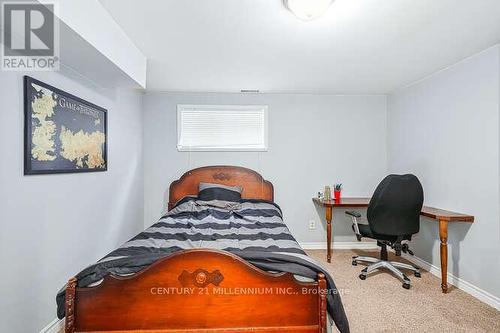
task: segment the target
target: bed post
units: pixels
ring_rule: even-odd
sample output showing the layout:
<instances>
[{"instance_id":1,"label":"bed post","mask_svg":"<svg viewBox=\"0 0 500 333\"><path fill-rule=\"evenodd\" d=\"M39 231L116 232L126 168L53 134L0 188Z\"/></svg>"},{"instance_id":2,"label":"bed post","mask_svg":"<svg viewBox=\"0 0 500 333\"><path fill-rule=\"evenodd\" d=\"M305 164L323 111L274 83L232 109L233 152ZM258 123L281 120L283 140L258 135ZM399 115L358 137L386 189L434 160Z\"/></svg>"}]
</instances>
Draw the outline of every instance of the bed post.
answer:
<instances>
[{"instance_id":1,"label":"bed post","mask_svg":"<svg viewBox=\"0 0 500 333\"><path fill-rule=\"evenodd\" d=\"M325 276L323 273L318 273L318 283L319 305L319 333L325 333L327 332L326 321L326 317L327 299L326 301L327 286Z\"/></svg>"},{"instance_id":2,"label":"bed post","mask_svg":"<svg viewBox=\"0 0 500 333\"><path fill-rule=\"evenodd\" d=\"M74 321L75 299L75 295L77 280L74 276L68 282L66 286L65 297L65 333L74 333Z\"/></svg>"}]
</instances>

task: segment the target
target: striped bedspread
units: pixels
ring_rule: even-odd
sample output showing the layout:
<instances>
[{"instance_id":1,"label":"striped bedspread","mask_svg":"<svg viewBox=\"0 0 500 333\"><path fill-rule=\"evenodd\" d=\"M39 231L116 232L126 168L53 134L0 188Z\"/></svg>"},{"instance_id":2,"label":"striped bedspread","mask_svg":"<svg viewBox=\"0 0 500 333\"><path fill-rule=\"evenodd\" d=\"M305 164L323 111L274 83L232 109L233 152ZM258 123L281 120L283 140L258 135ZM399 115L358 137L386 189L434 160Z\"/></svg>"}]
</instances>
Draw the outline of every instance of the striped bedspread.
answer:
<instances>
[{"instance_id":1,"label":"striped bedspread","mask_svg":"<svg viewBox=\"0 0 500 333\"><path fill-rule=\"evenodd\" d=\"M341 332L349 332L349 325L338 293L332 278L316 261L306 255L292 235L283 220L280 208L275 203L259 200L243 199L239 202L200 201L195 197L185 197L176 206L156 223L130 240L95 264L88 267L79 273L77 277L79 287L86 287L101 280L107 274L123 275L137 272L147 267L155 261L180 250L202 248L225 250L239 256L254 265L264 270L286 272L314 279L320 271L327 277L329 291L327 297L329 314ZM58 318L64 317L64 288L57 294Z\"/></svg>"}]
</instances>

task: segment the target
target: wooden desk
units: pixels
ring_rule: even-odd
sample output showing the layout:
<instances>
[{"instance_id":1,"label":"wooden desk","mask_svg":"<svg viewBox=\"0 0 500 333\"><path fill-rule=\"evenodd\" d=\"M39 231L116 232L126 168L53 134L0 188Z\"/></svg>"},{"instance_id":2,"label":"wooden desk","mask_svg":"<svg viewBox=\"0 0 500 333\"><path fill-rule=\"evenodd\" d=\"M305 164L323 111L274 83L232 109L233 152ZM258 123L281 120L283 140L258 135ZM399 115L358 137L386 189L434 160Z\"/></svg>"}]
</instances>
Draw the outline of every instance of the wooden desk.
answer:
<instances>
[{"instance_id":1,"label":"wooden desk","mask_svg":"<svg viewBox=\"0 0 500 333\"><path fill-rule=\"evenodd\" d=\"M441 288L443 293L447 293L448 288L447 283L447 272L448 250L447 240L448 238L448 222L463 222L474 223L474 216L454 212L426 206L424 206L421 211L421 215L439 221L439 227L440 249L441 271L441 279L442 277ZM370 198L354 198L346 197L337 202L333 200L327 201L316 198L312 198L314 203L324 206L326 209L327 235L327 261L331 263L331 244L332 236L331 232L332 214L333 208L367 208L370 200Z\"/></svg>"}]
</instances>

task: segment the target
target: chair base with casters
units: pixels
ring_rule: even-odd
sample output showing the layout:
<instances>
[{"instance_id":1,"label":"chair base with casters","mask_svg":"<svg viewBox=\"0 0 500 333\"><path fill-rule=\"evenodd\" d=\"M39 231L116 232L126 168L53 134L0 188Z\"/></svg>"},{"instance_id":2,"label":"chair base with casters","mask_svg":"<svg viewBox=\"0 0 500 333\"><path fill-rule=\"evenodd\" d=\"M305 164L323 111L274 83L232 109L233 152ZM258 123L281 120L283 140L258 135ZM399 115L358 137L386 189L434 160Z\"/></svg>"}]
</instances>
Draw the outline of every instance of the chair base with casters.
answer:
<instances>
[{"instance_id":1,"label":"chair base with casters","mask_svg":"<svg viewBox=\"0 0 500 333\"><path fill-rule=\"evenodd\" d=\"M370 263L361 272L359 276L360 280L365 280L368 274L377 270L384 268L403 281L402 287L409 290L411 282L407 275L403 273L400 269L408 270L414 273L415 277L421 277L420 268L406 263L388 260L387 245L396 250L396 256L400 256L402 252L413 254L409 249L407 242L411 237L390 237L379 235L374 235L370 230L368 225L358 224L357 219L361 217L360 213L353 211L349 211L345 213L352 218L353 224L353 229L356 234L358 241L361 241L362 237L369 237L377 240L377 245L381 247L380 258L363 256L352 256L352 265L356 267L358 263ZM377 238L386 238L384 239L379 239Z\"/></svg>"}]
</instances>

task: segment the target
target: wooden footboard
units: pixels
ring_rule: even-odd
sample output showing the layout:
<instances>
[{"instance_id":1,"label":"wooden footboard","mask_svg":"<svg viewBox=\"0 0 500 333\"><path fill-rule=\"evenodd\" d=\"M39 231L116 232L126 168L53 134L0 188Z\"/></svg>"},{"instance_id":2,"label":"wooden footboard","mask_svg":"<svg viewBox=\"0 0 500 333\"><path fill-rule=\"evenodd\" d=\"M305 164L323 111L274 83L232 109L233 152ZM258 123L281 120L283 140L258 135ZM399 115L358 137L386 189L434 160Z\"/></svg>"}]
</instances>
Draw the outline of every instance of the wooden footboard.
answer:
<instances>
[{"instance_id":1,"label":"wooden footboard","mask_svg":"<svg viewBox=\"0 0 500 333\"><path fill-rule=\"evenodd\" d=\"M75 278L69 281L66 290L66 332L112 331L117 332L145 331L150 332L261 332L286 332L309 333L326 332L326 281L323 275L319 273L317 282L299 282L289 273L272 274L259 269L233 254L222 251L197 249L182 251L157 262L141 272L127 277L107 276L100 285L88 288L77 288Z\"/></svg>"}]
</instances>

